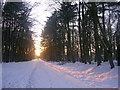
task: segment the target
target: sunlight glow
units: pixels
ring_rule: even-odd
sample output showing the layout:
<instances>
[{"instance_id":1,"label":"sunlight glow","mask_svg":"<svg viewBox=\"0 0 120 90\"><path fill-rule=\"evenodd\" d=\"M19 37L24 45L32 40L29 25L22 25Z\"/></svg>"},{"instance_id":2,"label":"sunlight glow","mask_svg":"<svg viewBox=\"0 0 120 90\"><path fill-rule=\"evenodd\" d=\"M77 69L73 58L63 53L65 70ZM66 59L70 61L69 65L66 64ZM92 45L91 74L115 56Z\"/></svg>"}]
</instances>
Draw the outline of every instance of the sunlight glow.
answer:
<instances>
[{"instance_id":1,"label":"sunlight glow","mask_svg":"<svg viewBox=\"0 0 120 90\"><path fill-rule=\"evenodd\" d=\"M35 52L36 56L40 56L40 51L39 50L35 50Z\"/></svg>"},{"instance_id":2,"label":"sunlight glow","mask_svg":"<svg viewBox=\"0 0 120 90\"><path fill-rule=\"evenodd\" d=\"M41 52L44 50L44 46L43 48L40 43L41 41L41 37L36 37L38 38L34 38L35 45L34 43L35 47L35 54L36 56L40 56Z\"/></svg>"},{"instance_id":3,"label":"sunlight glow","mask_svg":"<svg viewBox=\"0 0 120 90\"><path fill-rule=\"evenodd\" d=\"M45 1L39 0L40 4L41 5L36 6L33 10L32 8L31 14L31 18L33 18L37 21L32 23L35 25L32 26L31 31L35 32L34 33L33 37L35 48L35 54L36 56L40 56L40 54L43 50L43 48L40 43L41 41L41 36L40 38L42 31L43 29L44 31L45 22L47 21L47 17L50 16L51 16L51 10L48 10L49 5L48 3L47 5L48 1ZM38 3L38 0L29 0L32 1L32 4L36 2L37 1Z\"/></svg>"},{"instance_id":4,"label":"sunlight glow","mask_svg":"<svg viewBox=\"0 0 120 90\"><path fill-rule=\"evenodd\" d=\"M40 38L37 37L35 40L35 45L34 43L35 47L35 52L36 56L40 56L41 51L40 48Z\"/></svg>"}]
</instances>

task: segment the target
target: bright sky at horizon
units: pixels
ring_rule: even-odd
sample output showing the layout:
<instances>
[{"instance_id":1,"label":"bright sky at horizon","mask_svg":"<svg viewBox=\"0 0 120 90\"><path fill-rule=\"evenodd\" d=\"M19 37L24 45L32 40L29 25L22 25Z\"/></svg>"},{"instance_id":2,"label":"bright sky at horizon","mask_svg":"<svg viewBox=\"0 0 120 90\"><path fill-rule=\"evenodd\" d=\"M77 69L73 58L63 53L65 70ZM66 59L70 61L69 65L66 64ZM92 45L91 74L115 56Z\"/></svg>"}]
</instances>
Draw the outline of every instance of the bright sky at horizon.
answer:
<instances>
[{"instance_id":1,"label":"bright sky at horizon","mask_svg":"<svg viewBox=\"0 0 120 90\"><path fill-rule=\"evenodd\" d=\"M49 4L52 2L50 1L46 0L48 1L44 0L45 1L41 0L32 0L30 1L33 5L35 2L40 3L40 4L36 6L36 7L32 9L31 13L31 17L37 21L33 22L34 24L34 26L30 29L36 33L33 35L33 39L35 40L35 48L36 48L35 52L38 57L42 51L43 48L40 46L41 39L40 35L41 35L43 28L44 30L45 22L47 21L47 17L50 17L53 10L51 9L52 10L48 10L50 9Z\"/></svg>"}]
</instances>

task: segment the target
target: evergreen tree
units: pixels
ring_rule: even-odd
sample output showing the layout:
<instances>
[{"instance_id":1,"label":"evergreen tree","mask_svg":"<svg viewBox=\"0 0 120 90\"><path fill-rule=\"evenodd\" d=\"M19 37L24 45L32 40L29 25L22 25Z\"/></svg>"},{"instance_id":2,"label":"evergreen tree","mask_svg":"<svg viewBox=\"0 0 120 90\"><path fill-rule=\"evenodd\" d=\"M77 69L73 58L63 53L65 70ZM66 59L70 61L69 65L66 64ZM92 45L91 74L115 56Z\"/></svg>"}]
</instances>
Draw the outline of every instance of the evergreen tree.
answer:
<instances>
[{"instance_id":1,"label":"evergreen tree","mask_svg":"<svg viewBox=\"0 0 120 90\"><path fill-rule=\"evenodd\" d=\"M62 2L59 9L54 12L50 18L49 18L43 31L43 42L42 42L45 49L42 54L43 58L46 58L45 54L49 55L47 59L50 60L70 61L74 62L78 60L86 64L88 63L91 64L91 61L94 60L97 62L97 66L101 65L102 61L109 61L111 68L114 68L113 58L113 54L117 53L117 51L116 47L118 46L119 42L119 6L117 2L113 3L106 3L101 2L97 3L93 2L79 2L79 4L78 5L72 2ZM54 18L52 17L56 17L56 19ZM56 14L54 13L57 12Z\"/></svg>"},{"instance_id":2,"label":"evergreen tree","mask_svg":"<svg viewBox=\"0 0 120 90\"><path fill-rule=\"evenodd\" d=\"M2 26L2 40L3 46L2 44L3 54L3 61L5 62L16 61L29 60L33 58L34 58L34 44L32 38L32 31L30 31L30 26L31 28L32 24L29 18L30 8L27 7L25 3L21 2L6 2L3 8L2 15L3 19Z\"/></svg>"}]
</instances>

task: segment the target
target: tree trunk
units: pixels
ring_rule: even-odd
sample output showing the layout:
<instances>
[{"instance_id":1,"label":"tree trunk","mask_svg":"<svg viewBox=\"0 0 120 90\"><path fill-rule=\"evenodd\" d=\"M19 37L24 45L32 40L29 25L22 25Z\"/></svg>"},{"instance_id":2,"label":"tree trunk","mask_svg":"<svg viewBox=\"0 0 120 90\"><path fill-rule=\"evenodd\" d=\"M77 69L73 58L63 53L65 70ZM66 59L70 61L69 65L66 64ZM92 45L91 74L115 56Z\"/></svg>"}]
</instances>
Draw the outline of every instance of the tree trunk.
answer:
<instances>
[{"instance_id":1,"label":"tree trunk","mask_svg":"<svg viewBox=\"0 0 120 90\"><path fill-rule=\"evenodd\" d=\"M69 22L67 22L67 40L68 40L67 44L67 48L68 52L67 50L68 54L68 61L72 61L71 58L72 60L71 55L72 57L71 51L72 53L71 48L71 32L69 26Z\"/></svg>"},{"instance_id":2,"label":"tree trunk","mask_svg":"<svg viewBox=\"0 0 120 90\"><path fill-rule=\"evenodd\" d=\"M83 57L82 48L82 41L81 39L82 35L81 37L82 31L81 30L81 26L80 21L81 23L80 11L81 7L80 9L81 2L79 2L79 9L78 13L79 17L78 20L78 24L79 36L79 41L80 53L80 57L82 58Z\"/></svg>"},{"instance_id":3,"label":"tree trunk","mask_svg":"<svg viewBox=\"0 0 120 90\"><path fill-rule=\"evenodd\" d=\"M95 17L93 19L94 27L94 31L95 45L95 59L97 62L97 66L101 65L101 57L100 52L99 39L98 31L98 27L97 18L98 20L97 13L97 8L94 2L92 3L91 12L93 16L91 17Z\"/></svg>"}]
</instances>

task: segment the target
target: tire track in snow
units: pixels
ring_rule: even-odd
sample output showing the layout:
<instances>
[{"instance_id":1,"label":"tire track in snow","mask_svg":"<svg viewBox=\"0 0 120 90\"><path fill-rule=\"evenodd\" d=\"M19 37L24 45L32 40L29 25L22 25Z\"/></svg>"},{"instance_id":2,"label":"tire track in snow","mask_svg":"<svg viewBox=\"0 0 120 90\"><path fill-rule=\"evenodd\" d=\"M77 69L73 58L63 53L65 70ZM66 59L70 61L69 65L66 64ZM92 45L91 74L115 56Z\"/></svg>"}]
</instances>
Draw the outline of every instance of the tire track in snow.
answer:
<instances>
[{"instance_id":1,"label":"tire track in snow","mask_svg":"<svg viewBox=\"0 0 120 90\"><path fill-rule=\"evenodd\" d=\"M44 74L44 76L49 77L51 76L47 73L49 72L45 71L47 70L43 68L45 67L44 64L39 61L39 63L38 61L32 72L30 76L29 77L27 85L26 83L26 88L35 88L38 83L35 82L38 80L40 81L39 77L41 76L38 74ZM50 78L48 80L48 78L43 81L48 82L49 82L49 85L48 85L51 89L52 87L52 83ZM38 85L40 86L43 84L39 85L41 84ZM41 72L41 70L42 70L42 71ZM37 78L36 79L36 77L37 77Z\"/></svg>"},{"instance_id":2,"label":"tire track in snow","mask_svg":"<svg viewBox=\"0 0 120 90\"><path fill-rule=\"evenodd\" d=\"M30 62L28 63L25 62L24 64L26 65L24 65L23 64L20 68L20 66L16 67L14 66L17 66L18 63L12 63L13 65L12 64L12 69L11 70L7 69L6 70L7 72L7 70L12 71L13 69L13 72L9 72L8 72L8 76L5 76L3 81L1 82L3 83L2 86L4 88L26 88L26 85L28 81L29 77L31 74L31 73L35 67L37 63L35 62L28 61ZM24 69L21 69L22 67L23 66L27 65L26 66L28 67L24 67ZM14 72L15 71L14 67L17 68L17 72ZM6 72L4 72L4 76L6 73ZM10 78L8 78L9 75ZM32 67L29 67L30 66Z\"/></svg>"},{"instance_id":3,"label":"tire track in snow","mask_svg":"<svg viewBox=\"0 0 120 90\"><path fill-rule=\"evenodd\" d=\"M34 68L29 77L28 82L26 86L26 88L32 88L33 87L32 78L34 73L35 75L35 72L38 66L38 61Z\"/></svg>"}]
</instances>

